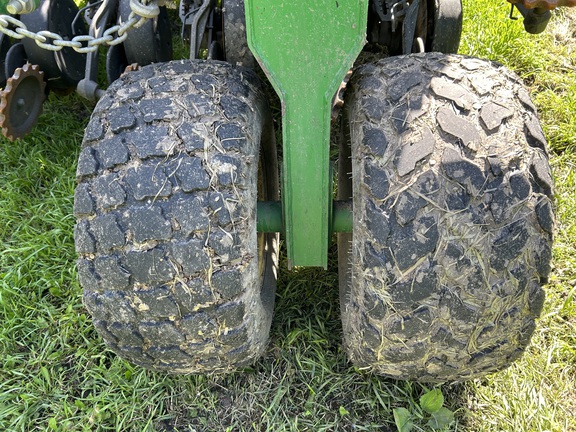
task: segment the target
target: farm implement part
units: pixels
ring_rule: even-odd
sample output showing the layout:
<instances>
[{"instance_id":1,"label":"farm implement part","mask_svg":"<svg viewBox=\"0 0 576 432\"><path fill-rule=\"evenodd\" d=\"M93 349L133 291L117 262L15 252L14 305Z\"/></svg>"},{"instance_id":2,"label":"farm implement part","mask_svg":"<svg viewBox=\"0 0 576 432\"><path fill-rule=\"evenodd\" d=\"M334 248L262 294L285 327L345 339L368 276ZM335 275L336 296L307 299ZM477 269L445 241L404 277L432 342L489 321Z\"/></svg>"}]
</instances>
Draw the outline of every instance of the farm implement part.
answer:
<instances>
[{"instance_id":1,"label":"farm implement part","mask_svg":"<svg viewBox=\"0 0 576 432\"><path fill-rule=\"evenodd\" d=\"M16 68L12 76L8 79L5 87L0 96L0 125L3 135L12 140L23 137L27 132L31 130L42 110L42 105L45 98L45 90L46 84L44 80L44 73L40 71L37 65L32 65L27 63L20 68Z\"/></svg>"},{"instance_id":2,"label":"farm implement part","mask_svg":"<svg viewBox=\"0 0 576 432\"><path fill-rule=\"evenodd\" d=\"M76 92L97 102L85 132L77 167L75 244L84 303L106 344L122 357L149 369L177 373L227 372L250 364L264 352L273 314L280 236L284 235L288 266L327 266L329 242L337 237L343 338L350 360L363 369L400 379L435 382L467 380L504 369L520 356L528 344L544 300L542 285L549 274L554 220L551 200L553 187L545 141L534 106L519 78L498 64L457 54L462 28L461 0L293 0L285 3L260 0L184 0L179 3L136 0L89 1L80 9L73 1L15 1L8 3L18 14L0 16L0 41L5 85L1 96L0 119L4 134L13 140L23 136L33 127L46 94ZM511 2L524 15L526 31L544 31L550 9L573 2L531 1ZM189 48L186 60L173 60L172 32L177 15L181 22L181 37ZM282 119L273 119L267 80L280 99ZM281 158L276 154L275 121L282 129ZM331 142L339 144L337 169L333 169Z\"/></svg>"}]
</instances>

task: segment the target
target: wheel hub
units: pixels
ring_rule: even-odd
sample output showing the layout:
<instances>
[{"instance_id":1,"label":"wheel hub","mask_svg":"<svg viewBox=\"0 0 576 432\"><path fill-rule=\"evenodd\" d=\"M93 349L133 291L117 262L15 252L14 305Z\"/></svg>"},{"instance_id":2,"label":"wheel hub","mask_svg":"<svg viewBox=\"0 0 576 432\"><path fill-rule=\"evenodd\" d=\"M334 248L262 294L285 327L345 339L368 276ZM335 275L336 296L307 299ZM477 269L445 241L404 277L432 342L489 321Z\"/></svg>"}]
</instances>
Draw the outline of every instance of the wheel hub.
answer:
<instances>
[{"instance_id":1,"label":"wheel hub","mask_svg":"<svg viewBox=\"0 0 576 432\"><path fill-rule=\"evenodd\" d=\"M22 138L32 129L36 122L42 111L42 105L45 99L45 92L46 84L44 81L44 73L40 70L38 65L32 65L28 63L21 68L17 68L12 77L8 79L5 89L0 94L0 125L3 135L12 141L18 138Z\"/></svg>"}]
</instances>

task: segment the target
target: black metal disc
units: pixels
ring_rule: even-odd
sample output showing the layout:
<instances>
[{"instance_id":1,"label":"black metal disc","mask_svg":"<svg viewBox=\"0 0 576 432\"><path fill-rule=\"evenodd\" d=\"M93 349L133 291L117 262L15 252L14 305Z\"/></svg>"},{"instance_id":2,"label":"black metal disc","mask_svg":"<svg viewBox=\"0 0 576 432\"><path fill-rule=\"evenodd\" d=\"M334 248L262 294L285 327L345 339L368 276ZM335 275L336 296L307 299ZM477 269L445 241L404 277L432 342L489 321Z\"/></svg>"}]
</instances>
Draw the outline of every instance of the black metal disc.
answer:
<instances>
[{"instance_id":1,"label":"black metal disc","mask_svg":"<svg viewBox=\"0 0 576 432\"><path fill-rule=\"evenodd\" d=\"M123 44L118 44L110 47L107 53L106 62L106 70L108 83L110 84L119 78L129 64L126 55Z\"/></svg>"},{"instance_id":2,"label":"black metal disc","mask_svg":"<svg viewBox=\"0 0 576 432\"><path fill-rule=\"evenodd\" d=\"M159 16L153 20L149 20L139 28L132 28L128 33L127 39L123 43L128 64L137 63L142 66L154 63L170 61L173 57L173 52L171 30L171 24L165 7L161 7ZM127 21L131 11L130 4L130 0L120 0L119 9L119 19L121 23Z\"/></svg>"},{"instance_id":3,"label":"black metal disc","mask_svg":"<svg viewBox=\"0 0 576 432\"><path fill-rule=\"evenodd\" d=\"M6 57L11 45L9 37L5 33L0 33L0 89L5 87L7 78L5 65L6 63Z\"/></svg>"},{"instance_id":4,"label":"black metal disc","mask_svg":"<svg viewBox=\"0 0 576 432\"><path fill-rule=\"evenodd\" d=\"M37 121L42 111L42 105L46 97L45 92L46 85L44 81L44 75L37 65L27 64L20 68L17 68L13 75L7 80L6 86L0 94L0 109L1 113L0 122L0 126L4 135L12 140L25 136L33 127Z\"/></svg>"},{"instance_id":5,"label":"black metal disc","mask_svg":"<svg viewBox=\"0 0 576 432\"><path fill-rule=\"evenodd\" d=\"M14 93L9 109L11 127L15 135L23 135L28 132L36 121L42 110L42 104L45 97L37 95L42 94L41 87L36 76L29 76L20 82Z\"/></svg>"},{"instance_id":6,"label":"black metal disc","mask_svg":"<svg viewBox=\"0 0 576 432\"><path fill-rule=\"evenodd\" d=\"M73 49L68 47L56 52L49 51L37 45L35 41L24 37L23 42L29 61L34 64L38 64L44 72L49 86L55 89L66 89L75 88L78 82L85 77L86 55L77 52ZM30 14L22 15L20 19L30 31L37 32L45 30L58 34L67 40L71 40L75 35L87 34L87 29L82 20L73 21L79 10L73 0L44 0L40 7ZM74 22L74 27L70 26Z\"/></svg>"},{"instance_id":7,"label":"black metal disc","mask_svg":"<svg viewBox=\"0 0 576 432\"><path fill-rule=\"evenodd\" d=\"M6 79L12 77L17 68L22 67L28 60L24 46L22 43L16 43L9 48L6 55L4 63L4 71Z\"/></svg>"}]
</instances>

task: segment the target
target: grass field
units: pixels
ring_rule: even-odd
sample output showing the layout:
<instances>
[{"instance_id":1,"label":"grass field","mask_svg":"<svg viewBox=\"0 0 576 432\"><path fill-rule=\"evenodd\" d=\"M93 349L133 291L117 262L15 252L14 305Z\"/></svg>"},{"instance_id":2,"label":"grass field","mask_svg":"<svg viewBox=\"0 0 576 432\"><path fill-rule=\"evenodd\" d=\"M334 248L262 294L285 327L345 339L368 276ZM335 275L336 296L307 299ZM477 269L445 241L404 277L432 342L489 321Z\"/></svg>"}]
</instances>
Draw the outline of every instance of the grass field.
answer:
<instances>
[{"instance_id":1,"label":"grass field","mask_svg":"<svg viewBox=\"0 0 576 432\"><path fill-rule=\"evenodd\" d=\"M84 309L76 276L72 208L76 160L83 131L93 106L75 97L51 97L33 134L15 143L0 139L0 431L10 431L395 431L393 411L410 413L415 430L432 430L419 398L433 388L409 382L399 382L363 373L350 366L341 347L341 328L338 303L336 250L331 248L329 271L282 268L270 343L264 357L249 369L227 376L169 376L148 372L121 360L105 348ZM538 107L552 153L551 161L556 179L557 228L553 272L547 290L547 302L532 343L522 359L502 373L462 384L440 386L445 408L455 415L447 431L576 431L576 223L576 115L576 14L559 13L545 35L531 36L523 32L520 21L507 20L508 6L503 0L465 1L465 33L460 52L500 61L518 72L525 80Z\"/></svg>"}]
</instances>

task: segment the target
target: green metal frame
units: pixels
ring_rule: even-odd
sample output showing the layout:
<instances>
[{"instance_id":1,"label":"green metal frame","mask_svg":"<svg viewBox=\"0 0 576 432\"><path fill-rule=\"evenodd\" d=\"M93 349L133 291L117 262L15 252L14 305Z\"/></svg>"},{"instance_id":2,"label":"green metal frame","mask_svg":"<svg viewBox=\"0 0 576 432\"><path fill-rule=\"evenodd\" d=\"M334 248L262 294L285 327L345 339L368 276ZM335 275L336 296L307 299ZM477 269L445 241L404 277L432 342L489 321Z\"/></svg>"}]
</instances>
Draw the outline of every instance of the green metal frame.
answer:
<instances>
[{"instance_id":1,"label":"green metal frame","mask_svg":"<svg viewBox=\"0 0 576 432\"><path fill-rule=\"evenodd\" d=\"M329 240L333 227L332 178L329 156L330 121L333 96L365 43L368 0L245 0L248 45L273 85L282 102L282 118L283 140L282 218L290 266L321 266L326 268Z\"/></svg>"}]
</instances>

